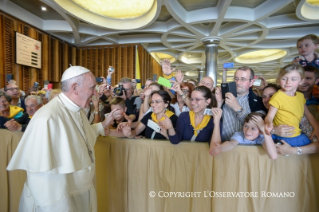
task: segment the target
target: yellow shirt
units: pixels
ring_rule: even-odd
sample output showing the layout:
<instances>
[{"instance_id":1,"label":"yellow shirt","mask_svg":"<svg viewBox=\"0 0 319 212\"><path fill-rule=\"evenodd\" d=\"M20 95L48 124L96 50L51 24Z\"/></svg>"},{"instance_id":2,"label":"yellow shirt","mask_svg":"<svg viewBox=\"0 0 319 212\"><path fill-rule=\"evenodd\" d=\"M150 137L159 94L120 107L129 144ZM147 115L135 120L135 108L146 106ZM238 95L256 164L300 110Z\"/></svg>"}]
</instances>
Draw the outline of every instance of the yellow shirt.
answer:
<instances>
[{"instance_id":1,"label":"yellow shirt","mask_svg":"<svg viewBox=\"0 0 319 212\"><path fill-rule=\"evenodd\" d=\"M289 96L280 90L274 94L269 102L269 104L273 106L278 109L273 121L274 126L276 126L284 124L295 127L295 133L290 137L295 137L300 135L301 131L299 127L299 124L304 114L304 106L306 102L306 101L303 94L297 91L295 96Z\"/></svg>"}]
</instances>

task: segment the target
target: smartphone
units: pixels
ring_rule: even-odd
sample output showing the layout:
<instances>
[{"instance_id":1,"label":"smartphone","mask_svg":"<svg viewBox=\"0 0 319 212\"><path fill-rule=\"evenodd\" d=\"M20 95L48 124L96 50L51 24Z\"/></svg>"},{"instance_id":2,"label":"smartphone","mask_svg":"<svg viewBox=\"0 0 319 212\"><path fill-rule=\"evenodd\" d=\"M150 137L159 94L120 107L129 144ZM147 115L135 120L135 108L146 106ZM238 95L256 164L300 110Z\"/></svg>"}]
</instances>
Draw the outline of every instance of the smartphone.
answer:
<instances>
[{"instance_id":1,"label":"smartphone","mask_svg":"<svg viewBox=\"0 0 319 212\"><path fill-rule=\"evenodd\" d=\"M47 91L45 95L45 98L49 99L50 93L50 91Z\"/></svg>"},{"instance_id":2,"label":"smartphone","mask_svg":"<svg viewBox=\"0 0 319 212\"><path fill-rule=\"evenodd\" d=\"M47 89L48 87L49 81L45 80L44 81L44 88Z\"/></svg>"},{"instance_id":3,"label":"smartphone","mask_svg":"<svg viewBox=\"0 0 319 212\"><path fill-rule=\"evenodd\" d=\"M103 78L100 77L96 77L96 82L98 83L102 83L103 82Z\"/></svg>"},{"instance_id":4,"label":"smartphone","mask_svg":"<svg viewBox=\"0 0 319 212\"><path fill-rule=\"evenodd\" d=\"M223 64L223 68L234 68L234 63L232 62L228 62L230 63L225 63Z\"/></svg>"},{"instance_id":5,"label":"smartphone","mask_svg":"<svg viewBox=\"0 0 319 212\"><path fill-rule=\"evenodd\" d=\"M169 80L162 77L159 77L158 82L158 84L162 85L168 88L171 88L171 82Z\"/></svg>"},{"instance_id":6,"label":"smartphone","mask_svg":"<svg viewBox=\"0 0 319 212\"><path fill-rule=\"evenodd\" d=\"M11 80L13 80L13 74L7 74L6 77L6 81L9 82Z\"/></svg>"},{"instance_id":7,"label":"smartphone","mask_svg":"<svg viewBox=\"0 0 319 212\"><path fill-rule=\"evenodd\" d=\"M53 88L53 84L49 83L47 87L47 89L52 89Z\"/></svg>"},{"instance_id":8,"label":"smartphone","mask_svg":"<svg viewBox=\"0 0 319 212\"><path fill-rule=\"evenodd\" d=\"M34 82L33 87L38 88L39 87L39 83L38 82Z\"/></svg>"},{"instance_id":9,"label":"smartphone","mask_svg":"<svg viewBox=\"0 0 319 212\"><path fill-rule=\"evenodd\" d=\"M153 82L155 82L157 81L157 74L153 74L153 78L152 76Z\"/></svg>"},{"instance_id":10,"label":"smartphone","mask_svg":"<svg viewBox=\"0 0 319 212\"><path fill-rule=\"evenodd\" d=\"M155 131L156 132L160 132L160 128L158 124L153 121L149 119L147 125L149 127Z\"/></svg>"},{"instance_id":11,"label":"smartphone","mask_svg":"<svg viewBox=\"0 0 319 212\"><path fill-rule=\"evenodd\" d=\"M261 84L261 79L255 79L253 85L256 86L260 86Z\"/></svg>"},{"instance_id":12,"label":"smartphone","mask_svg":"<svg viewBox=\"0 0 319 212\"><path fill-rule=\"evenodd\" d=\"M114 72L114 68L111 66L109 66L108 71L109 72L111 73Z\"/></svg>"},{"instance_id":13,"label":"smartphone","mask_svg":"<svg viewBox=\"0 0 319 212\"><path fill-rule=\"evenodd\" d=\"M212 109L206 108L204 112L204 115L208 115L213 116L213 114L211 110Z\"/></svg>"},{"instance_id":14,"label":"smartphone","mask_svg":"<svg viewBox=\"0 0 319 212\"><path fill-rule=\"evenodd\" d=\"M135 79L136 81L136 83L141 83L141 80L139 79Z\"/></svg>"}]
</instances>

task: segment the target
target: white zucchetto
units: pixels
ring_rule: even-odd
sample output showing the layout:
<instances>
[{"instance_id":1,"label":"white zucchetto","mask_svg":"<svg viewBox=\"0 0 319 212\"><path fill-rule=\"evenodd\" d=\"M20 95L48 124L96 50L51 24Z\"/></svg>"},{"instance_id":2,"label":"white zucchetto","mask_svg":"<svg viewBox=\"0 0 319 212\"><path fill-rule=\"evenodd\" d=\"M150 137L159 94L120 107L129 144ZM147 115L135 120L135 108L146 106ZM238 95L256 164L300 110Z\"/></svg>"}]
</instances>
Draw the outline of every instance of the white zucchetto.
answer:
<instances>
[{"instance_id":1,"label":"white zucchetto","mask_svg":"<svg viewBox=\"0 0 319 212\"><path fill-rule=\"evenodd\" d=\"M64 71L63 76L62 74L61 82L83 74L86 73L90 72L90 70L88 70L88 69L81 66L72 66L70 67Z\"/></svg>"}]
</instances>

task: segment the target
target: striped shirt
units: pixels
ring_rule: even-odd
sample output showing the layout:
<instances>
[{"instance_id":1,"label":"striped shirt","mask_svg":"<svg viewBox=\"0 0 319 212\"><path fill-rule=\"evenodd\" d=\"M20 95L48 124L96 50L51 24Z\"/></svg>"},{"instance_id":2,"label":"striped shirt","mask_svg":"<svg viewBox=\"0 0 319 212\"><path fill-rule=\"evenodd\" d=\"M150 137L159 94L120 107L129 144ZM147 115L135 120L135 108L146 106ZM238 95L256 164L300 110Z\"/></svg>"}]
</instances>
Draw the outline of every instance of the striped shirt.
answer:
<instances>
[{"instance_id":1,"label":"striped shirt","mask_svg":"<svg viewBox=\"0 0 319 212\"><path fill-rule=\"evenodd\" d=\"M221 137L223 142L225 141L229 141L231 137L235 132L239 132L243 130L243 127L244 121L247 115L251 113L251 110L249 104L249 96L248 98L249 92L244 96L240 97L236 97L239 104L242 108L243 109L242 113L239 114L228 106L227 104L224 104L223 108L223 112L222 116L223 120L222 134ZM263 111L256 111L264 114L266 113Z\"/></svg>"}]
</instances>

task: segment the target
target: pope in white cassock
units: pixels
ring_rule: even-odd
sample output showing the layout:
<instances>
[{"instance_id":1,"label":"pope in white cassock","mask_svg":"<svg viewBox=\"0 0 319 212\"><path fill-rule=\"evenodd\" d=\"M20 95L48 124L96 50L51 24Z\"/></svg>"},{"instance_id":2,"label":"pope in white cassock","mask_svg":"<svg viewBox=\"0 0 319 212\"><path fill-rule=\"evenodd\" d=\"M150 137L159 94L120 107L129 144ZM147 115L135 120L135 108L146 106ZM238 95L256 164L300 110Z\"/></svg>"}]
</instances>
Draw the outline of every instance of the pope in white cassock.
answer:
<instances>
[{"instance_id":1,"label":"pope in white cassock","mask_svg":"<svg viewBox=\"0 0 319 212\"><path fill-rule=\"evenodd\" d=\"M94 147L97 136L104 135L104 129L112 122L111 118L116 111L112 111L106 120L102 123L90 125L83 110L87 102L92 96L94 92L96 83L94 75L86 68L78 66L72 66L64 72L61 80L62 84L62 93L40 109L38 111L32 119L17 148L7 168L9 170L23 169L27 171L27 177L21 197L19 207L19 211L41 211L60 212L69 211L84 212L97 211L96 192L92 181L95 173L95 161Z\"/></svg>"}]
</instances>

